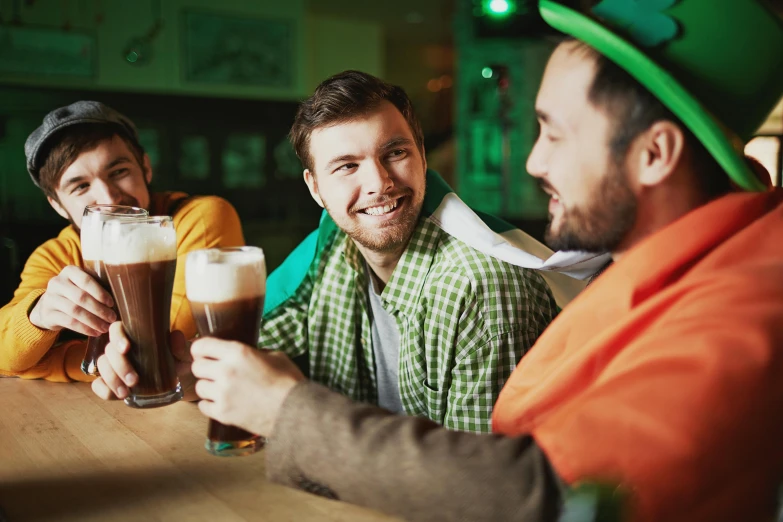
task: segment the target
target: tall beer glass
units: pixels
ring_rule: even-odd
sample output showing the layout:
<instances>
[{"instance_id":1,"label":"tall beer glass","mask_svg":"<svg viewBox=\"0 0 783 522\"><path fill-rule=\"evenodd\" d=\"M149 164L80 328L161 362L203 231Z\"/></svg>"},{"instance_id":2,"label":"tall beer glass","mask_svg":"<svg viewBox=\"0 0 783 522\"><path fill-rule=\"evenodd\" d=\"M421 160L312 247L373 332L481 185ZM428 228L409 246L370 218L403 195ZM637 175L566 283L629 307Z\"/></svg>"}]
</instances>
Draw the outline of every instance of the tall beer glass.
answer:
<instances>
[{"instance_id":1,"label":"tall beer glass","mask_svg":"<svg viewBox=\"0 0 783 522\"><path fill-rule=\"evenodd\" d=\"M171 216L154 216L131 221L119 220L105 222L103 229L104 259L106 270L124 328L131 345L129 359L139 377L137 384L130 389L130 394L125 400L127 405L138 408L147 408L167 405L182 399L182 390L176 374L175 362L170 349L170 314L177 255L176 244L176 233Z\"/></svg>"},{"instance_id":2,"label":"tall beer glass","mask_svg":"<svg viewBox=\"0 0 783 522\"><path fill-rule=\"evenodd\" d=\"M85 208L82 219L80 239L83 263L85 271L101 284L103 288L111 294L111 289L104 265L102 249L102 232L104 223L111 220L120 219L130 220L148 216L148 212L142 208L118 205L90 205ZM89 337L87 343L87 349L81 368L86 375L98 376L97 359L103 354L109 339L108 332L97 337ZM115 305L114 312L118 313Z\"/></svg>"},{"instance_id":3,"label":"tall beer glass","mask_svg":"<svg viewBox=\"0 0 783 522\"><path fill-rule=\"evenodd\" d=\"M265 295L266 274L265 259L262 249L254 247L229 248L200 250L189 253L186 262L186 292L200 336L241 342L253 346L257 345ZM211 454L219 456L242 456L254 453L263 447L265 439L237 427L225 425L210 419L205 447Z\"/></svg>"}]
</instances>

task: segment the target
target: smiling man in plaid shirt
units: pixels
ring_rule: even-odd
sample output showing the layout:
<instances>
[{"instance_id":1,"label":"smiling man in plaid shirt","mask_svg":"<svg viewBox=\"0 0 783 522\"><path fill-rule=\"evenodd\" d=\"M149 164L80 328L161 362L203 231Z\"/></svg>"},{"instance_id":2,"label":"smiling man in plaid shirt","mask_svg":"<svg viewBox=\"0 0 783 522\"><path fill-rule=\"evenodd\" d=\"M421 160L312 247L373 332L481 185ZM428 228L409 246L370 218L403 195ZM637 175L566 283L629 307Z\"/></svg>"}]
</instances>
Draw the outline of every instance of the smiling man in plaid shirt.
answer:
<instances>
[{"instance_id":1,"label":"smiling man in plaid shirt","mask_svg":"<svg viewBox=\"0 0 783 522\"><path fill-rule=\"evenodd\" d=\"M431 217L422 214L426 180L437 175L426 172L422 132L405 91L364 73L349 70L324 81L300 107L290 135L296 151L305 166L304 177L314 200L326 210L333 226L321 226L318 253L305 279L286 301L267 311L258 346L297 356L308 353L312 379L356 400L375 403L392 411L427 417L452 429L489 433L492 407L504 383L518 362L557 313L557 307L547 284L537 272L508 264L481 252L445 232Z\"/></svg>"}]
</instances>

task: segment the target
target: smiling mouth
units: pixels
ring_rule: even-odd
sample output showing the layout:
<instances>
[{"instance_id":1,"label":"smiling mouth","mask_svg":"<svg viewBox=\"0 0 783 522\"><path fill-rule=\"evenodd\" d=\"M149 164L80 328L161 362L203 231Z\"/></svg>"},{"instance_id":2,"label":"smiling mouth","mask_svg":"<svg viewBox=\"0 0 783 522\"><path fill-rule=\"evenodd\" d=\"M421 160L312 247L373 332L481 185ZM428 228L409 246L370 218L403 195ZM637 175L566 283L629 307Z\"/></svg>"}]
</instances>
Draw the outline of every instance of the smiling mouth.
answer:
<instances>
[{"instance_id":1,"label":"smiling mouth","mask_svg":"<svg viewBox=\"0 0 783 522\"><path fill-rule=\"evenodd\" d=\"M403 197L391 201L384 204L370 207L360 210L359 213L361 213L372 216L381 216L392 212L398 207Z\"/></svg>"},{"instance_id":2,"label":"smiling mouth","mask_svg":"<svg viewBox=\"0 0 783 522\"><path fill-rule=\"evenodd\" d=\"M545 194L550 197L551 200L558 203L560 202L560 198L558 194L553 190L548 187L543 187L542 185L542 189Z\"/></svg>"}]
</instances>

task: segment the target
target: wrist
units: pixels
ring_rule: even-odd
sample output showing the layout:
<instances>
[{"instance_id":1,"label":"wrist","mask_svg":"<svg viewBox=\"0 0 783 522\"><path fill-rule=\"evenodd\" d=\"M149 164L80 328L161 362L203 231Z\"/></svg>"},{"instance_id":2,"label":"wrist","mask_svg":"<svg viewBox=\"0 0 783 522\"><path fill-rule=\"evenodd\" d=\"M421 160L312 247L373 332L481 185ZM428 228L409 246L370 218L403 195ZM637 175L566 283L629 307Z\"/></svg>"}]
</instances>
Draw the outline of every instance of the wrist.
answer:
<instances>
[{"instance_id":1,"label":"wrist","mask_svg":"<svg viewBox=\"0 0 783 522\"><path fill-rule=\"evenodd\" d=\"M266 429L266 435L269 439L274 436L280 419L285 411L287 400L290 396L292 391L302 382L307 380L301 377L292 377L279 384L275 394L278 398L275 402L279 405L270 420L270 425Z\"/></svg>"},{"instance_id":2,"label":"wrist","mask_svg":"<svg viewBox=\"0 0 783 522\"><path fill-rule=\"evenodd\" d=\"M28 318L31 324L36 327L43 330L50 330L43 323L41 320L40 307L40 302L43 295L42 293L39 297L35 299L28 310Z\"/></svg>"}]
</instances>

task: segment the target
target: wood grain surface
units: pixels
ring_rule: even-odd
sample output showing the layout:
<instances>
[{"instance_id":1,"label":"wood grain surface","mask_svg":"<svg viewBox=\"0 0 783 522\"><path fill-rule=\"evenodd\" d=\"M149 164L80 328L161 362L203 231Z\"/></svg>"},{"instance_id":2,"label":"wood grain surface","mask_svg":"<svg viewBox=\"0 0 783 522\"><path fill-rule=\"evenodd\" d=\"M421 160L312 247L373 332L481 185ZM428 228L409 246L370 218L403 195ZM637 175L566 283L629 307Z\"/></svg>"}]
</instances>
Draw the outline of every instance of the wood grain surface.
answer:
<instances>
[{"instance_id":1,"label":"wood grain surface","mask_svg":"<svg viewBox=\"0 0 783 522\"><path fill-rule=\"evenodd\" d=\"M106 402L94 396L87 384L66 384L0 377L0 522L43 521L292 521L390 521L395 519L356 506L324 499L270 483L265 478L265 460L263 451L247 457L215 457L203 450L207 421L193 403L182 403L150 410L135 410L118 401Z\"/></svg>"}]
</instances>

